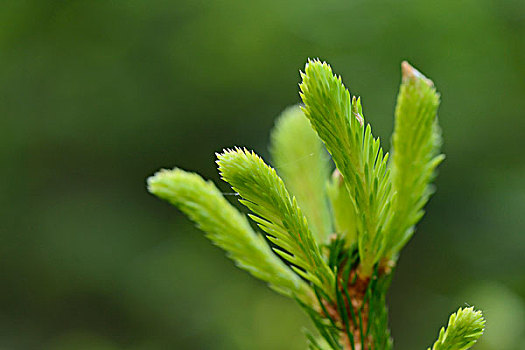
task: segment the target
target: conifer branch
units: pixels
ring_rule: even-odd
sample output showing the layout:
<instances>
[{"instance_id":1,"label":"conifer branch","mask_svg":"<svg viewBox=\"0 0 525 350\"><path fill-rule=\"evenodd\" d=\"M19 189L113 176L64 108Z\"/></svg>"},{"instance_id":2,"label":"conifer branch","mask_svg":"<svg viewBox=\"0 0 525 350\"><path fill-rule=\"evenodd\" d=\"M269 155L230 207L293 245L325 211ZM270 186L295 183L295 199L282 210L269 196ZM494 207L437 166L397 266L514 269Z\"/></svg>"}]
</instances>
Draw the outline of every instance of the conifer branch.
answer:
<instances>
[{"instance_id":1,"label":"conifer branch","mask_svg":"<svg viewBox=\"0 0 525 350\"><path fill-rule=\"evenodd\" d=\"M250 226L246 217L231 205L211 181L206 181L196 174L176 168L172 170L161 170L148 179L148 190L153 194L169 202L177 207L189 217L206 235L214 244L225 250L236 265L269 284L272 289L284 295L297 298L308 305L312 303L310 287L282 262L272 251L262 236L255 233Z\"/></svg>"},{"instance_id":2,"label":"conifer branch","mask_svg":"<svg viewBox=\"0 0 525 350\"><path fill-rule=\"evenodd\" d=\"M290 263L293 269L302 277L311 282L326 294L329 299L333 298L334 275L323 258L319 248L297 203L296 199L290 195L283 182L277 175L274 169L265 164L263 160L253 152L237 148L233 150L226 150L221 154L217 155L220 174L242 198L241 203L248 207L255 215L249 215L267 235L268 239L278 247L273 250Z\"/></svg>"},{"instance_id":3,"label":"conifer branch","mask_svg":"<svg viewBox=\"0 0 525 350\"><path fill-rule=\"evenodd\" d=\"M308 120L304 115L299 106L294 106L286 109L279 117L271 134L270 150L274 166L291 194L295 196L299 205L308 221L309 226L318 243L325 243L332 230L330 214L326 197L325 183L329 177L329 158L320 139L312 129Z\"/></svg>"},{"instance_id":4,"label":"conifer branch","mask_svg":"<svg viewBox=\"0 0 525 350\"><path fill-rule=\"evenodd\" d=\"M436 168L445 157L439 153L441 142L440 128L437 122L437 109L439 105L439 95L436 90L433 83L405 61L402 65L402 82L398 96L395 114L395 125L392 140L393 153L391 165L392 171L392 180L396 194L394 202L394 217L390 222L387 232L387 256L395 256L411 237L414 231L414 225L420 220L424 213L423 208L433 191L431 184Z\"/></svg>"},{"instance_id":5,"label":"conifer branch","mask_svg":"<svg viewBox=\"0 0 525 350\"><path fill-rule=\"evenodd\" d=\"M485 321L480 311L475 311L473 307L462 309L461 307L457 312L452 314L449 319L447 328L441 328L438 339L433 345L432 349L428 348L428 350L466 350L472 347L484 332Z\"/></svg>"},{"instance_id":6,"label":"conifer branch","mask_svg":"<svg viewBox=\"0 0 525 350\"><path fill-rule=\"evenodd\" d=\"M337 167L341 173L350 195L357 218L358 245L361 259L360 272L365 277L371 276L374 264L380 259L384 249L384 227L389 222L391 215L391 188L390 175L387 166L388 154L383 154L379 139L373 139L370 124L365 124L360 99L350 98L350 94L343 84L341 78L333 74L331 67L326 63L316 60L307 62L305 72L301 74L303 80L300 86L302 100L305 105L304 111L309 120L330 153Z\"/></svg>"},{"instance_id":7,"label":"conifer branch","mask_svg":"<svg viewBox=\"0 0 525 350\"><path fill-rule=\"evenodd\" d=\"M296 300L312 320L319 333L318 338L307 332L309 348L319 350L391 350L393 346L388 324L387 292L399 252L410 238L432 191L431 183L437 166L445 158L438 153L441 141L437 117L439 95L431 82L406 62L402 63L403 77L396 106L392 161L387 165L388 154L383 154L379 140L373 138L370 125L365 123L360 100L351 96L339 77L334 75L328 64L315 60L307 63L300 86L304 114L296 107L286 110L280 118L272 135L271 152L284 181L256 153L237 148L216 155L220 174L241 197L240 201L252 212L250 216L265 233L271 247L264 238L253 231L246 217L229 204L216 187L196 174L177 169L160 171L148 180L149 192L169 201L190 217L212 242L224 249L240 268L265 281L275 290ZM430 350L468 350L482 334L485 322L480 312L470 308L460 309L449 318L447 329L442 327L438 339ZM331 155L337 167L329 180L329 161L324 153L323 144Z\"/></svg>"}]
</instances>

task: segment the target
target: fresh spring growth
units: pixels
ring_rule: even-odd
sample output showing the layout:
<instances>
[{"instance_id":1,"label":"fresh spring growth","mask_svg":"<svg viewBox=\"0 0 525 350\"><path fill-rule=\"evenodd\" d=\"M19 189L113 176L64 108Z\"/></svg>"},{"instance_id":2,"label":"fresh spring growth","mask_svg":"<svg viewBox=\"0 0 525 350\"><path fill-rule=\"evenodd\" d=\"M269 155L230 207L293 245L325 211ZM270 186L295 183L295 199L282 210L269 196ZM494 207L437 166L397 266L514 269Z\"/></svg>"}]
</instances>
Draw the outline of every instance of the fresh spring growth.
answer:
<instances>
[{"instance_id":1,"label":"fresh spring growth","mask_svg":"<svg viewBox=\"0 0 525 350\"><path fill-rule=\"evenodd\" d=\"M434 344L431 350L462 350L469 349L474 344L484 331L485 321L480 311L475 311L472 306L464 309L460 308L457 312L452 314L449 319L448 325L446 329L443 327L440 331L438 340Z\"/></svg>"},{"instance_id":2,"label":"fresh spring growth","mask_svg":"<svg viewBox=\"0 0 525 350\"><path fill-rule=\"evenodd\" d=\"M270 166L254 152L243 148L226 149L217 156L218 169L221 176L239 196L239 202L250 210L249 218L258 226L262 233L255 232L244 215L232 206L215 186L198 175L178 168L160 171L148 179L148 191L180 208L200 228L213 243L225 250L236 265L267 283L272 289L295 300L311 318L318 334L306 333L309 349L362 350L388 350L394 348L389 330L386 295L400 251L415 232L415 226L424 214L423 209L433 191L432 181L436 174L436 168L445 157L440 153L441 135L437 117L439 97L433 83L406 62L402 62L402 80L395 111L395 123L390 156L382 147L365 118L360 98L352 96L328 64L317 60L309 60L301 75L300 96L304 105L287 108L278 119L271 135L270 151L276 168ZM443 329L431 350L465 350L471 347L482 334L485 322L480 312L467 307L450 316L448 327Z\"/></svg>"}]
</instances>

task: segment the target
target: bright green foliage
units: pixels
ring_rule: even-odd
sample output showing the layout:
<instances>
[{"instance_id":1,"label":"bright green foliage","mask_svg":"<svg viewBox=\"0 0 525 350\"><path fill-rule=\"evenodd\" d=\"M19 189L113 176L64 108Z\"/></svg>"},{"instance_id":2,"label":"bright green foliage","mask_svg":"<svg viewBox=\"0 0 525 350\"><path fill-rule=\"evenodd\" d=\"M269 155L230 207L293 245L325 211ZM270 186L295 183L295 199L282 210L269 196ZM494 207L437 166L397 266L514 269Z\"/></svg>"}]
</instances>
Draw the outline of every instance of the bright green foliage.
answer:
<instances>
[{"instance_id":1,"label":"bright green foliage","mask_svg":"<svg viewBox=\"0 0 525 350\"><path fill-rule=\"evenodd\" d=\"M437 166L444 158L439 151L441 140L437 117L439 96L431 81L405 62L402 66L403 76L396 107L392 160L388 164L388 154L384 154L379 139L373 139L370 125L365 122L359 97L352 97L328 64L315 60L307 62L300 87L304 108L292 107L283 112L272 133L271 152L280 175L253 152L238 148L217 154L219 171L222 177L240 196L240 202L252 212L249 216L266 234L267 241L252 230L245 216L230 205L215 186L195 174L178 169L161 171L148 180L150 192L173 203L191 218L205 232L212 242L224 249L237 265L266 282L276 291L294 298L311 319L318 332L317 336L307 332L309 348L319 350L391 350L393 345L389 330L386 297L399 252L412 235L432 191L431 183ZM439 338L430 350L465 350L471 347L482 334L485 322L480 312L468 307L452 315L447 328L441 329ZM337 166L330 177L330 163L326 149Z\"/></svg>"},{"instance_id":2,"label":"bright green foliage","mask_svg":"<svg viewBox=\"0 0 525 350\"><path fill-rule=\"evenodd\" d=\"M292 268L302 277L310 281L326 294L329 298L333 298L334 275L322 257L320 250L296 201L288 192L283 182L277 175L274 169L265 164L263 160L254 153L236 148L235 150L227 150L218 156L219 171L223 179L231 185L234 190L240 194L242 198L241 203L248 207L255 215L249 215L267 234L268 239L278 247L274 249L278 254L292 264Z\"/></svg>"},{"instance_id":3,"label":"bright green foliage","mask_svg":"<svg viewBox=\"0 0 525 350\"><path fill-rule=\"evenodd\" d=\"M332 208L335 231L342 236L345 237L345 243L348 248L357 242L356 213L351 198L340 173L337 169L333 174L327 186L327 193L330 200L331 208Z\"/></svg>"},{"instance_id":4,"label":"bright green foliage","mask_svg":"<svg viewBox=\"0 0 525 350\"><path fill-rule=\"evenodd\" d=\"M433 345L432 350L466 350L473 346L483 333L485 325L485 321L480 311L475 311L473 307L463 309L461 308L450 316L447 328L441 328L438 339Z\"/></svg>"},{"instance_id":5,"label":"bright green foliage","mask_svg":"<svg viewBox=\"0 0 525 350\"><path fill-rule=\"evenodd\" d=\"M285 110L278 119L272 132L270 149L274 166L291 194L295 196L297 201L308 221L309 226L314 236L318 242L326 242L329 235L332 231L330 214L326 197L325 184L330 172L329 159L320 139L312 129L308 120L304 115L299 106L294 106Z\"/></svg>"},{"instance_id":6,"label":"bright green foliage","mask_svg":"<svg viewBox=\"0 0 525 350\"><path fill-rule=\"evenodd\" d=\"M392 140L393 152L391 167L392 171L392 181L397 194L394 203L395 216L390 222L387 232L388 238L387 256L395 256L411 237L414 231L414 226L424 214L423 209L433 190L430 184L433 179L435 170L444 157L439 151L441 143L441 136L439 127L437 123L437 109L439 105L439 96L432 82L423 76L406 62L403 62L403 78L398 97L395 115L395 126Z\"/></svg>"},{"instance_id":7,"label":"bright green foliage","mask_svg":"<svg viewBox=\"0 0 525 350\"><path fill-rule=\"evenodd\" d=\"M361 261L361 271L364 276L370 276L374 265L381 258L384 248L384 227L389 222L391 215L390 205L392 195L390 177L387 167L388 154L383 154L379 139L374 139L371 133L371 128L369 124L365 125L360 100L355 97L351 100L349 91L345 87L340 78L333 74L330 66L326 63L315 60L308 62L305 68L305 72L301 74L303 80L300 85L302 101L305 105L304 110L313 127L324 142L342 176L350 194L356 212L358 237L358 244Z\"/></svg>"},{"instance_id":8,"label":"bright green foliage","mask_svg":"<svg viewBox=\"0 0 525 350\"><path fill-rule=\"evenodd\" d=\"M212 182L206 181L196 174L176 168L172 170L161 170L148 179L148 188L150 192L168 201L176 206L193 220L212 242L226 251L232 260L241 268L249 272L256 277L269 283L271 288L285 295L298 298L306 303L310 303L311 289L274 254L262 236L255 233L250 226L245 216L227 202L220 192Z\"/></svg>"}]
</instances>

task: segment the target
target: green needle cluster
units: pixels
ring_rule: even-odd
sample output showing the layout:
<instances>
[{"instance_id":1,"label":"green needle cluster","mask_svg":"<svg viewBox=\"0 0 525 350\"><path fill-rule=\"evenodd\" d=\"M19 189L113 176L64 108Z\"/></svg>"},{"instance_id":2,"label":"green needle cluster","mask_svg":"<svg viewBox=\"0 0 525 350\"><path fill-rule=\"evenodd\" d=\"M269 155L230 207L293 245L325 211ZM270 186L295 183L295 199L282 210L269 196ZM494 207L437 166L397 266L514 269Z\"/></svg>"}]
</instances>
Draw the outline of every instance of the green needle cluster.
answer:
<instances>
[{"instance_id":1,"label":"green needle cluster","mask_svg":"<svg viewBox=\"0 0 525 350\"><path fill-rule=\"evenodd\" d=\"M480 311L475 311L472 306L464 309L460 308L457 312L452 314L449 319L448 326L441 328L438 339L430 350L465 350L470 348L480 338L483 333L485 325L485 321Z\"/></svg>"},{"instance_id":2,"label":"green needle cluster","mask_svg":"<svg viewBox=\"0 0 525 350\"><path fill-rule=\"evenodd\" d=\"M309 349L362 350L391 350L393 346L389 331L386 295L400 251L412 236L424 213L424 207L434 190L432 184L437 167L444 157L440 152L441 136L437 115L439 96L433 83L406 62L402 63L402 79L395 111L395 123L390 155L383 150L379 139L375 138L364 114L360 98L353 96L327 63L310 59L301 73L300 94L302 105L288 108L280 116L271 135L270 151L275 168L271 167L257 154L244 148L225 149L216 156L219 173L238 195L240 203L250 211L248 216L262 232L254 231L245 216L229 203L215 185L196 174L178 168L160 171L148 179L148 191L180 208L214 244L225 250L237 266L264 281L274 290L297 301L311 318L317 330L317 335L307 332ZM447 328L442 328L438 339L430 350L465 350L471 347L482 334L485 322L480 312L468 307L451 315Z\"/></svg>"},{"instance_id":3,"label":"green needle cluster","mask_svg":"<svg viewBox=\"0 0 525 350\"><path fill-rule=\"evenodd\" d=\"M207 236L213 243L226 251L231 259L241 268L249 272L254 276L268 283L270 287L284 295L298 298L305 302L309 302L311 295L309 286L298 276L291 271L272 251L262 236L253 231L245 215L241 213L228 202L213 183L205 180L197 174L176 168L172 170L161 170L148 179L148 190L152 193L176 206L190 218Z\"/></svg>"}]
</instances>

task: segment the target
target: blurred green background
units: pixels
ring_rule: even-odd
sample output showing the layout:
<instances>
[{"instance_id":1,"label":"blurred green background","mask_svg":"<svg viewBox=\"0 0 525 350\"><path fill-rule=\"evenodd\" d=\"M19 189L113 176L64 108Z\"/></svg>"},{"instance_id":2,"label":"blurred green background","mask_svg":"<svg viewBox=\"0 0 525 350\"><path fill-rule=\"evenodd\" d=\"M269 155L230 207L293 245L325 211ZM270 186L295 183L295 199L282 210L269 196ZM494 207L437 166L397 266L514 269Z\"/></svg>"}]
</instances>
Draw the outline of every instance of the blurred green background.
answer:
<instances>
[{"instance_id":1,"label":"blurred green background","mask_svg":"<svg viewBox=\"0 0 525 350\"><path fill-rule=\"evenodd\" d=\"M525 122L525 0L361 1L175 0L81 1L4 0L0 2L0 97L2 174L0 204L2 210L0 256L0 349L305 349L305 340L299 328L310 324L299 308L238 269L176 210L145 192L145 178L161 167L180 166L219 182L214 163L214 152L233 145L247 146L268 158L268 135L276 116L287 106L298 102L299 71L310 56L328 60L354 94L363 96L365 114L388 149L401 62L405 58L434 80L443 97L440 112L447 156L437 181L438 189L415 236L403 252L389 296L392 328L396 349L427 349L451 312L470 303L484 310L489 322L486 334L476 350L519 350L525 345L525 162L523 158Z\"/></svg>"}]
</instances>

